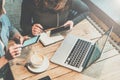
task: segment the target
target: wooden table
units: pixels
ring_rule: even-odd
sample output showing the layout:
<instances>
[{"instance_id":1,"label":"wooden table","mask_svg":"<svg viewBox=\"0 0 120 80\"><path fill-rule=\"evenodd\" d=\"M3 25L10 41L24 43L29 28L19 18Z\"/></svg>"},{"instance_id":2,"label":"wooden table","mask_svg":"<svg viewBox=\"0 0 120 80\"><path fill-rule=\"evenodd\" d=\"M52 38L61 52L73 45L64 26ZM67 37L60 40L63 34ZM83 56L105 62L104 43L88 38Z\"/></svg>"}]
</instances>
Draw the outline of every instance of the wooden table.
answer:
<instances>
[{"instance_id":1,"label":"wooden table","mask_svg":"<svg viewBox=\"0 0 120 80\"><path fill-rule=\"evenodd\" d=\"M104 52L99 60L98 60L92 65L88 68L82 72L80 73L64 67L58 65L50 62L49 68L45 71L41 73L37 74L32 73L28 71L24 65L25 64L30 53L31 52L34 50L36 50L41 54L45 55L49 59L53 56L55 52L60 45L62 41L56 43L46 47L43 47L41 43L39 42L31 46L27 47L23 49L22 54L21 56L13 60L11 64L12 73L13 73L15 80L37 80L48 75L49 75L52 80L100 80L98 79L108 80L106 79L110 80L110 78L107 78L113 74L115 74L120 73L120 68L117 66L120 65L117 60L119 60L120 62L120 55L118 53L112 45L108 42L107 45L106 50L105 48ZM77 36L89 39L95 41L99 36L100 38L101 34L85 19L74 27L72 31L71 30L70 34L78 35ZM114 66L114 68L110 65L113 65L109 62L112 60L112 62L117 61L113 66ZM109 74L105 74L109 72L112 72ZM115 69L115 70L113 72L113 69ZM117 80L119 79L115 79L113 80ZM117 57L117 59L114 58ZM108 59L109 57L110 59L110 60ZM111 58L114 57L113 59ZM118 54L119 56L117 56ZM110 67L108 67L109 65ZM116 71L118 72L115 72ZM108 76L105 76L106 75Z\"/></svg>"}]
</instances>

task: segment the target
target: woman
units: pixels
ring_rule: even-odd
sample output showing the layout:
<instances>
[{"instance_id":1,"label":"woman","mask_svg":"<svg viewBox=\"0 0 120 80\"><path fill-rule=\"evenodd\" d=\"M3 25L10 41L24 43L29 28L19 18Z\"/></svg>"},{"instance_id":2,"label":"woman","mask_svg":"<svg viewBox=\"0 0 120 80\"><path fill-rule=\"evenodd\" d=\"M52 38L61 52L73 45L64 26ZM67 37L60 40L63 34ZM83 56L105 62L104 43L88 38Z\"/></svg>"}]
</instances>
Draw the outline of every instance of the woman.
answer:
<instances>
[{"instance_id":1,"label":"woman","mask_svg":"<svg viewBox=\"0 0 120 80\"><path fill-rule=\"evenodd\" d=\"M19 55L21 51L21 47L24 39L21 35L10 23L8 18L5 13L4 4L5 4L5 0L0 0L0 80L14 80L11 72L9 64L8 65L9 60L11 60ZM8 41L10 37L11 36L14 38L21 41L19 42L22 44L14 44L13 46L9 46L9 49L8 46Z\"/></svg>"},{"instance_id":2,"label":"woman","mask_svg":"<svg viewBox=\"0 0 120 80\"><path fill-rule=\"evenodd\" d=\"M31 34L31 31L33 35L36 35L42 32L43 30L48 29L53 27L57 27L62 25L66 26L64 25L69 25L71 27L79 22L85 18L88 13L89 10L87 6L80 0L23 0L22 6L21 19L21 28L23 32L24 35L29 34Z\"/></svg>"}]
</instances>

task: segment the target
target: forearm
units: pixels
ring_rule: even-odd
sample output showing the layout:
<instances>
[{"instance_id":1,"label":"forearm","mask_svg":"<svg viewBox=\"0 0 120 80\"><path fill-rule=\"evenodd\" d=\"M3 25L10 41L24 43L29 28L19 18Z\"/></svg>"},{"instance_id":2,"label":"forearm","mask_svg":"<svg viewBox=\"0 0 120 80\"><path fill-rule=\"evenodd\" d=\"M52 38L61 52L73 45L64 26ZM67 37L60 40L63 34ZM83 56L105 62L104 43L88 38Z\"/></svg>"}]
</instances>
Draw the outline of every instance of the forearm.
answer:
<instances>
[{"instance_id":1,"label":"forearm","mask_svg":"<svg viewBox=\"0 0 120 80\"><path fill-rule=\"evenodd\" d=\"M7 65L8 61L4 56L0 58L0 70L6 63Z\"/></svg>"},{"instance_id":2,"label":"forearm","mask_svg":"<svg viewBox=\"0 0 120 80\"><path fill-rule=\"evenodd\" d=\"M10 32L11 38L11 39L15 39L17 40L21 39L19 38L23 36L21 34L16 28L12 28L11 32L10 30L11 34Z\"/></svg>"},{"instance_id":3,"label":"forearm","mask_svg":"<svg viewBox=\"0 0 120 80\"><path fill-rule=\"evenodd\" d=\"M73 19L74 25L86 18L86 17L89 13L89 8L83 1L79 0L73 0L72 3L72 8L71 12L72 16L71 14L72 18L71 17L72 21Z\"/></svg>"},{"instance_id":4,"label":"forearm","mask_svg":"<svg viewBox=\"0 0 120 80\"><path fill-rule=\"evenodd\" d=\"M87 12L85 12L81 14L72 19L72 21L74 22L74 26L75 25L81 21L86 18L86 16L90 13Z\"/></svg>"}]
</instances>

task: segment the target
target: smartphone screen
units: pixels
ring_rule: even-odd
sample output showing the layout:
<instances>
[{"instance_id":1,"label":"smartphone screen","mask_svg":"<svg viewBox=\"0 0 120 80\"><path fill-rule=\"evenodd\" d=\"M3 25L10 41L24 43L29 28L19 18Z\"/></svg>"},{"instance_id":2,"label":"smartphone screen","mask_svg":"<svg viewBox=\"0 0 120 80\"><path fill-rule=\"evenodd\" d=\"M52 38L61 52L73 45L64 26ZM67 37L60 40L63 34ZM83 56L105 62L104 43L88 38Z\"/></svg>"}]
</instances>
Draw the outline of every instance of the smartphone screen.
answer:
<instances>
[{"instance_id":1,"label":"smartphone screen","mask_svg":"<svg viewBox=\"0 0 120 80\"><path fill-rule=\"evenodd\" d=\"M25 41L24 42L22 48L30 45L36 43L39 39L40 35L38 36L36 36L29 39Z\"/></svg>"}]
</instances>

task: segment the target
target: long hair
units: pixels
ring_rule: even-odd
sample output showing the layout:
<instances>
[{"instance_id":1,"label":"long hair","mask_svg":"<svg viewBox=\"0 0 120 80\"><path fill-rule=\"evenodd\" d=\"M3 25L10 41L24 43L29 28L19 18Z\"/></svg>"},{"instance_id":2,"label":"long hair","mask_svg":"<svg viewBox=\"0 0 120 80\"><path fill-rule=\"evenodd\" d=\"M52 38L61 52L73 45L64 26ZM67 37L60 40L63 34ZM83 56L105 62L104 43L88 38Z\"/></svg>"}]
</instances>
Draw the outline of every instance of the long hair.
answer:
<instances>
[{"instance_id":1,"label":"long hair","mask_svg":"<svg viewBox=\"0 0 120 80\"><path fill-rule=\"evenodd\" d=\"M42 10L46 9L58 11L63 10L67 8L68 8L69 4L68 3L69 0L34 0L37 7L41 9Z\"/></svg>"},{"instance_id":2,"label":"long hair","mask_svg":"<svg viewBox=\"0 0 120 80\"><path fill-rule=\"evenodd\" d=\"M2 4L3 6L3 0L0 0L0 15L3 14L3 9Z\"/></svg>"}]
</instances>

